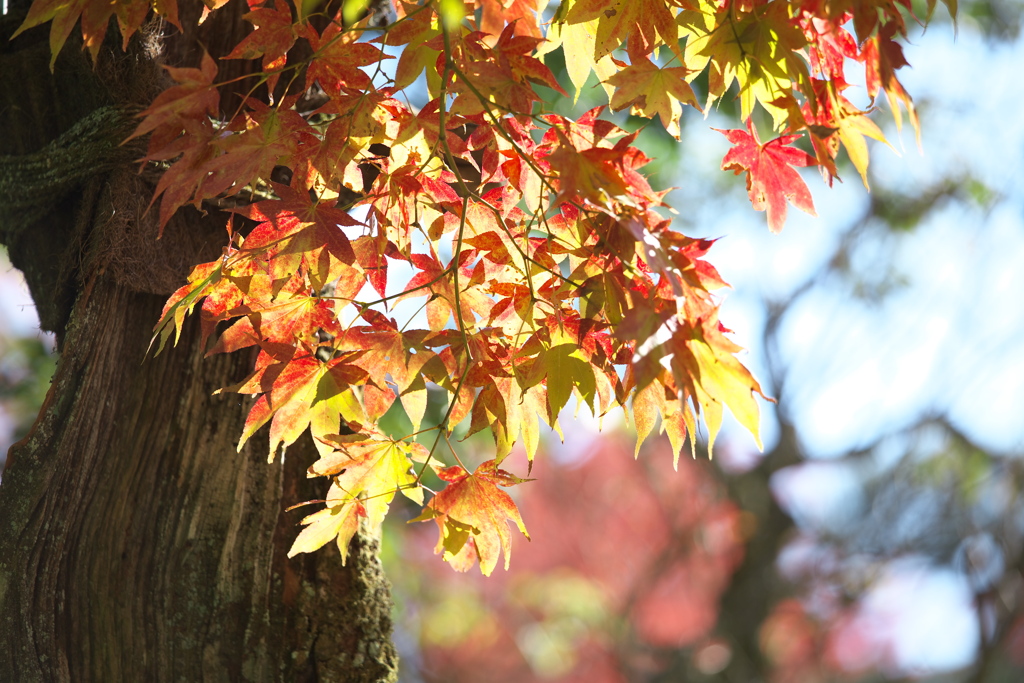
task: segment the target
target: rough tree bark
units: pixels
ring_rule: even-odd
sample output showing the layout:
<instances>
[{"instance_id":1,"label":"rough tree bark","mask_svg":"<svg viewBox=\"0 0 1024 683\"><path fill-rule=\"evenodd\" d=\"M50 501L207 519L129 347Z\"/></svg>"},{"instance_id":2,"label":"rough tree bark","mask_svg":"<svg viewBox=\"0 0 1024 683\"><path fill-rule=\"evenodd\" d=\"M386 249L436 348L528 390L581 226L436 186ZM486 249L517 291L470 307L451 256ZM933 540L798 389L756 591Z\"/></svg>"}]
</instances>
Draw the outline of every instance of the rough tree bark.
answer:
<instances>
[{"instance_id":1,"label":"rough tree bark","mask_svg":"<svg viewBox=\"0 0 1024 683\"><path fill-rule=\"evenodd\" d=\"M304 477L313 444L292 447L283 463L265 464L266 440L235 450L247 408L237 395L211 396L214 390L242 379L253 362L244 352L204 360L195 325L188 325L178 347L147 357L149 334L175 278L184 277L185 263L214 258L224 230L194 212L180 216L157 243L146 187L126 151L99 139L124 134L96 112L144 103L128 101L155 87L160 75L149 47L136 40L127 58L109 50L94 66L70 43L50 74L46 26L9 41L26 3L13 2L10 15L0 18L0 240L26 276L46 328L57 332L61 356L48 398L30 435L11 449L0 489L0 681L387 681L396 679L396 655L390 640L390 594L377 557L378 540L367 534L358 535L344 569L336 550L288 560L285 555L304 511L284 512L287 505L321 496ZM28 158L54 193L29 211L12 185ZM50 158L61 153L78 166L55 179ZM83 159L73 143L78 134L101 159ZM101 121L99 134L81 124L88 120Z\"/></svg>"}]
</instances>

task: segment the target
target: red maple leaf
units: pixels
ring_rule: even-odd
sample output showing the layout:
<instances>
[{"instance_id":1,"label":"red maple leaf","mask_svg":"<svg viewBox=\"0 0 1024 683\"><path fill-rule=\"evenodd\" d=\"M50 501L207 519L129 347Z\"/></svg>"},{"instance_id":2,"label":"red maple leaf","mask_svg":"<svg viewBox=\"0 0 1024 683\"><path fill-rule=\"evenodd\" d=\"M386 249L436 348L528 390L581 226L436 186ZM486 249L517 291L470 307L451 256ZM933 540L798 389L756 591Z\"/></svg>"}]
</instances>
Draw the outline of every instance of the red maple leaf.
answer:
<instances>
[{"instance_id":1,"label":"red maple leaf","mask_svg":"<svg viewBox=\"0 0 1024 683\"><path fill-rule=\"evenodd\" d=\"M271 184L281 200L266 200L238 209L238 213L263 222L251 231L245 242L246 249L253 250L271 249L272 258L272 274L275 279L287 277L296 272L301 264L305 266L315 286L321 287L338 276L336 263L352 264L356 259L351 243L341 226L361 225L345 211L311 199L308 193L275 183Z\"/></svg>"},{"instance_id":2,"label":"red maple leaf","mask_svg":"<svg viewBox=\"0 0 1024 683\"><path fill-rule=\"evenodd\" d=\"M749 197L754 209L758 211L767 210L769 228L774 233L780 232L785 222L787 211L787 201L808 214L816 216L810 192L803 180L791 166L816 166L815 158L797 148L787 147L801 135L785 135L762 144L750 119L747 120L747 130L716 130L726 136L734 146L723 159L722 170L732 170L737 175L747 171L747 187Z\"/></svg>"}]
</instances>

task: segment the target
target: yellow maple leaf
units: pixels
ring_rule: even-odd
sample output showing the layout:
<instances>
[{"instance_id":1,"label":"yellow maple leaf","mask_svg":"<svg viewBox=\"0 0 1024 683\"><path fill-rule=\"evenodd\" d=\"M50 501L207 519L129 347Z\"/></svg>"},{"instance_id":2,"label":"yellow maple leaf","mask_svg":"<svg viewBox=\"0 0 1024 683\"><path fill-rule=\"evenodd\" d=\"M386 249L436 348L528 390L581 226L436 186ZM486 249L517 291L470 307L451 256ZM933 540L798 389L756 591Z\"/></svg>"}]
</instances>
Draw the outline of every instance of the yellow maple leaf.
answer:
<instances>
[{"instance_id":1,"label":"yellow maple leaf","mask_svg":"<svg viewBox=\"0 0 1024 683\"><path fill-rule=\"evenodd\" d=\"M631 107L631 113L651 118L658 115L667 132L678 140L680 136L679 122L683 103L701 109L690 86L686 81L688 70L682 67L660 68L644 57L639 59L604 81L615 88L610 104L613 111Z\"/></svg>"},{"instance_id":2,"label":"yellow maple leaf","mask_svg":"<svg viewBox=\"0 0 1024 683\"><path fill-rule=\"evenodd\" d=\"M328 507L304 518L302 522L306 527L297 537L288 553L288 557L317 550L332 540L336 540L344 563L347 559L348 546L352 538L358 530L361 517L365 516L363 508L359 501L343 501L338 489L332 485L331 493L328 494Z\"/></svg>"},{"instance_id":3,"label":"yellow maple leaf","mask_svg":"<svg viewBox=\"0 0 1024 683\"><path fill-rule=\"evenodd\" d=\"M343 493L342 500L352 500L359 498L365 507L368 522L373 526L382 522L395 493L399 491L415 502L422 504L422 491L412 470L411 457L424 458L427 450L419 444L393 440L381 435L356 434L343 436L335 435L323 439L334 448L333 452L321 458L309 468L309 476L333 476L336 485Z\"/></svg>"}]
</instances>

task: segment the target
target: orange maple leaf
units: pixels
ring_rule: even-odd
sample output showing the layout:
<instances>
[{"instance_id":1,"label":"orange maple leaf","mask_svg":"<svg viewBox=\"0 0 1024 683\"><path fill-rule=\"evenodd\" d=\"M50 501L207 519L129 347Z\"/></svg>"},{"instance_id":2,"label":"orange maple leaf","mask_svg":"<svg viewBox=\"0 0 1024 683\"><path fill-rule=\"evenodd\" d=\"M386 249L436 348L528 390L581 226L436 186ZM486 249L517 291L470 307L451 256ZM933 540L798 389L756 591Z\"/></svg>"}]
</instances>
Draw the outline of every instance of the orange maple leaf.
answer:
<instances>
[{"instance_id":1,"label":"orange maple leaf","mask_svg":"<svg viewBox=\"0 0 1024 683\"><path fill-rule=\"evenodd\" d=\"M440 534L435 553L443 553L443 558L459 571L467 571L477 559L483 574L489 576L497 564L502 551L505 557L505 570L510 566L511 538L508 520L513 521L526 538L530 538L517 507L510 496L498 487L515 485L526 481L496 467L494 459L481 464L472 475L460 466L439 469L438 476L449 484L424 507L424 513L413 521L436 520Z\"/></svg>"},{"instance_id":2,"label":"orange maple leaf","mask_svg":"<svg viewBox=\"0 0 1024 683\"><path fill-rule=\"evenodd\" d=\"M285 161L298 167L304 151L316 148L319 143L305 119L296 112L289 109L290 102L286 100L281 107L270 107L250 97L245 103L252 109L236 117L228 128L233 134L222 131L217 144L220 155L207 164L207 176L200 190L204 198L235 192L259 179L269 180L272 168Z\"/></svg>"},{"instance_id":3,"label":"orange maple leaf","mask_svg":"<svg viewBox=\"0 0 1024 683\"><path fill-rule=\"evenodd\" d=\"M244 38L224 59L254 59L262 56L262 68L267 74L267 85L270 93L274 92L280 73L269 73L283 68L287 62L287 54L294 44L299 34L293 21L290 3L279 0L272 6L262 5L242 17L254 25L254 31ZM255 4L254 0L250 0L250 8Z\"/></svg>"},{"instance_id":4,"label":"orange maple leaf","mask_svg":"<svg viewBox=\"0 0 1024 683\"><path fill-rule=\"evenodd\" d=\"M309 295L299 295L270 303L266 302L254 309L246 306L244 310L246 315L227 328L207 355L218 353L228 353L266 341L272 344L289 344L304 343L315 346L318 329L333 335L341 334L333 301ZM240 311L231 311L236 315Z\"/></svg>"},{"instance_id":5,"label":"orange maple leaf","mask_svg":"<svg viewBox=\"0 0 1024 683\"><path fill-rule=\"evenodd\" d=\"M865 65L866 86L870 97L874 100L880 89L886 92L898 131L903 123L900 108L900 101L906 107L911 123L915 129L920 145L920 129L918 117L912 99L895 75L896 70L908 64L903 54L902 47L892 39L899 28L897 24L889 23L882 27L877 34L864 43L861 58Z\"/></svg>"},{"instance_id":6,"label":"orange maple leaf","mask_svg":"<svg viewBox=\"0 0 1024 683\"><path fill-rule=\"evenodd\" d=\"M139 114L141 122L129 139L152 133L149 145L150 156L157 153L172 142L183 132L218 112L220 96L213 83L218 70L216 63L210 55L204 52L200 68L171 67L165 66L169 76L178 84L159 94L148 108Z\"/></svg>"},{"instance_id":7,"label":"orange maple leaf","mask_svg":"<svg viewBox=\"0 0 1024 683\"><path fill-rule=\"evenodd\" d=\"M482 31L495 35L500 34L506 23L514 28L516 35L537 38L543 38L540 26L540 16L548 4L546 0L480 0L479 4L483 6L480 24Z\"/></svg>"},{"instance_id":8,"label":"orange maple leaf","mask_svg":"<svg viewBox=\"0 0 1024 683\"><path fill-rule=\"evenodd\" d=\"M341 85L351 88L372 90L372 79L360 68L393 58L377 47L368 43L353 43L354 33L344 31L343 27L336 23L330 23L318 37L313 29L308 30L305 36L318 57L310 64L307 76L307 84L317 80L326 90Z\"/></svg>"},{"instance_id":9,"label":"orange maple leaf","mask_svg":"<svg viewBox=\"0 0 1024 683\"><path fill-rule=\"evenodd\" d=\"M250 377L230 390L246 394L261 394L248 415L238 447L239 452L251 435L269 421L271 422L268 461L272 463L279 446L287 447L296 441L313 420L318 427L332 422L336 430L342 409L350 419L362 411L349 388L355 385L365 385L368 376L363 370L349 363L352 354L344 355L324 363L314 356L306 354L293 354L294 348L281 344L262 349L257 358L256 370Z\"/></svg>"}]
</instances>

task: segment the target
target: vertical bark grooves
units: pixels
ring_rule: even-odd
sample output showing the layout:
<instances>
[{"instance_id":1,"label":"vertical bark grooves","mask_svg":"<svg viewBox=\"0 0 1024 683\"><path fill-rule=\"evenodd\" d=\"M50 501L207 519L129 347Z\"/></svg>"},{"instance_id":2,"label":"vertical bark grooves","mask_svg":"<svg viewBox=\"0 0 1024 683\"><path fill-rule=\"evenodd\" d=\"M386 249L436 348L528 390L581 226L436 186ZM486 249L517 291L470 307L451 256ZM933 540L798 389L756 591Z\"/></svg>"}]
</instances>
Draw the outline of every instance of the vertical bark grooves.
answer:
<instances>
[{"instance_id":1,"label":"vertical bark grooves","mask_svg":"<svg viewBox=\"0 0 1024 683\"><path fill-rule=\"evenodd\" d=\"M160 297L133 293L101 277L86 288L74 312L49 400L32 434L12 449L0 493L0 680L9 681L378 681L394 679L395 657L390 641L390 596L376 556L377 540L361 535L344 569L336 549L290 560L284 556L303 512L283 513L286 505L317 496L303 474L314 449L294 446L283 463L265 464L266 441L235 451L246 411L238 395L210 396L215 389L244 376L252 360L243 353L206 359L189 328L178 347L145 359L149 325L160 314Z\"/></svg>"}]
</instances>

